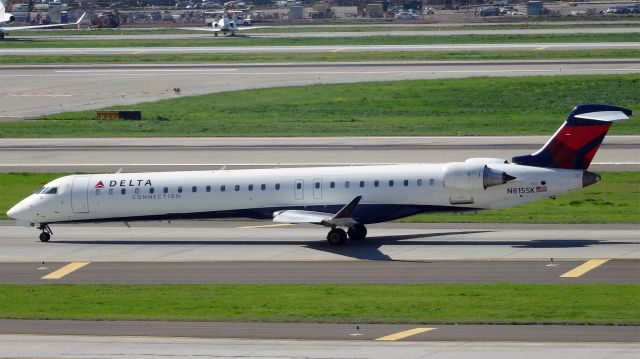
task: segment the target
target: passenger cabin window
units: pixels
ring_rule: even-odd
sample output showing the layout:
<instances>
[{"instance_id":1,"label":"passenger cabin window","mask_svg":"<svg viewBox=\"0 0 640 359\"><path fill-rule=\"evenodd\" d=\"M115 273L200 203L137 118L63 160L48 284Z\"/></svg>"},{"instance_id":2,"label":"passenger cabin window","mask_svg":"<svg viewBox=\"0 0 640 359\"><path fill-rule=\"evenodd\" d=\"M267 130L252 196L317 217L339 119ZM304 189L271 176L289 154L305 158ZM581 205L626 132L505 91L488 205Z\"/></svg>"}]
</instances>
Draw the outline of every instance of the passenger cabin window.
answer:
<instances>
[{"instance_id":1,"label":"passenger cabin window","mask_svg":"<svg viewBox=\"0 0 640 359\"><path fill-rule=\"evenodd\" d=\"M420 186L422 186L423 180L422 179L418 179L417 181L417 185Z\"/></svg>"},{"instance_id":2,"label":"passenger cabin window","mask_svg":"<svg viewBox=\"0 0 640 359\"><path fill-rule=\"evenodd\" d=\"M298 190L302 188L302 184L300 183L296 183L296 187Z\"/></svg>"},{"instance_id":3,"label":"passenger cabin window","mask_svg":"<svg viewBox=\"0 0 640 359\"><path fill-rule=\"evenodd\" d=\"M394 185L394 181L393 180L389 180L388 185L389 183L389 187L393 187Z\"/></svg>"},{"instance_id":4,"label":"passenger cabin window","mask_svg":"<svg viewBox=\"0 0 640 359\"><path fill-rule=\"evenodd\" d=\"M429 179L429 185L432 186L434 185L435 181L435 179Z\"/></svg>"},{"instance_id":5,"label":"passenger cabin window","mask_svg":"<svg viewBox=\"0 0 640 359\"><path fill-rule=\"evenodd\" d=\"M278 190L280 190L280 184L278 183L275 184L275 189Z\"/></svg>"},{"instance_id":6,"label":"passenger cabin window","mask_svg":"<svg viewBox=\"0 0 640 359\"><path fill-rule=\"evenodd\" d=\"M404 180L403 182L404 186L408 186L409 182L408 180Z\"/></svg>"},{"instance_id":7,"label":"passenger cabin window","mask_svg":"<svg viewBox=\"0 0 640 359\"><path fill-rule=\"evenodd\" d=\"M114 189L112 188L110 188L108 192L110 194L108 195L113 195L114 193Z\"/></svg>"},{"instance_id":8,"label":"passenger cabin window","mask_svg":"<svg viewBox=\"0 0 640 359\"><path fill-rule=\"evenodd\" d=\"M197 186L192 186L192 191L193 193L197 192Z\"/></svg>"},{"instance_id":9,"label":"passenger cabin window","mask_svg":"<svg viewBox=\"0 0 640 359\"><path fill-rule=\"evenodd\" d=\"M379 187L379 180L375 180L374 182L374 186L377 187Z\"/></svg>"},{"instance_id":10,"label":"passenger cabin window","mask_svg":"<svg viewBox=\"0 0 640 359\"><path fill-rule=\"evenodd\" d=\"M95 189L95 195L98 196L100 195L100 189Z\"/></svg>"},{"instance_id":11,"label":"passenger cabin window","mask_svg":"<svg viewBox=\"0 0 640 359\"><path fill-rule=\"evenodd\" d=\"M182 186L178 186L177 191L179 192L177 193L182 193L183 191L183 187Z\"/></svg>"},{"instance_id":12,"label":"passenger cabin window","mask_svg":"<svg viewBox=\"0 0 640 359\"><path fill-rule=\"evenodd\" d=\"M333 182L330 182L330 188L335 188L335 182L331 181Z\"/></svg>"},{"instance_id":13,"label":"passenger cabin window","mask_svg":"<svg viewBox=\"0 0 640 359\"><path fill-rule=\"evenodd\" d=\"M121 194L124 195L126 194L126 189L124 188L121 189Z\"/></svg>"},{"instance_id":14,"label":"passenger cabin window","mask_svg":"<svg viewBox=\"0 0 640 359\"><path fill-rule=\"evenodd\" d=\"M211 192L211 186L207 185L209 186L206 186L206 192Z\"/></svg>"},{"instance_id":15,"label":"passenger cabin window","mask_svg":"<svg viewBox=\"0 0 640 359\"><path fill-rule=\"evenodd\" d=\"M168 193L168 187L164 187L163 189L163 193L166 193L164 194Z\"/></svg>"},{"instance_id":16,"label":"passenger cabin window","mask_svg":"<svg viewBox=\"0 0 640 359\"><path fill-rule=\"evenodd\" d=\"M221 185L220 190L221 192L225 192L226 188L226 186L225 185Z\"/></svg>"},{"instance_id":17,"label":"passenger cabin window","mask_svg":"<svg viewBox=\"0 0 640 359\"><path fill-rule=\"evenodd\" d=\"M345 188L349 188L350 186L350 182L349 181L345 181Z\"/></svg>"},{"instance_id":18,"label":"passenger cabin window","mask_svg":"<svg viewBox=\"0 0 640 359\"><path fill-rule=\"evenodd\" d=\"M253 187L254 188L253 184L249 184L251 185L248 185L248 189L249 191L253 191Z\"/></svg>"},{"instance_id":19,"label":"passenger cabin window","mask_svg":"<svg viewBox=\"0 0 640 359\"><path fill-rule=\"evenodd\" d=\"M135 188L134 192L136 193L134 194L140 194L140 188Z\"/></svg>"},{"instance_id":20,"label":"passenger cabin window","mask_svg":"<svg viewBox=\"0 0 640 359\"><path fill-rule=\"evenodd\" d=\"M150 187L149 190L149 194L154 194L155 192L155 191L154 187Z\"/></svg>"},{"instance_id":21,"label":"passenger cabin window","mask_svg":"<svg viewBox=\"0 0 640 359\"><path fill-rule=\"evenodd\" d=\"M261 184L261 187L260 187L262 191L266 190L266 184Z\"/></svg>"},{"instance_id":22,"label":"passenger cabin window","mask_svg":"<svg viewBox=\"0 0 640 359\"><path fill-rule=\"evenodd\" d=\"M320 188L320 182L316 182L315 184L315 188L318 189Z\"/></svg>"},{"instance_id":23,"label":"passenger cabin window","mask_svg":"<svg viewBox=\"0 0 640 359\"><path fill-rule=\"evenodd\" d=\"M361 187L365 187L365 181L360 181L359 186Z\"/></svg>"},{"instance_id":24,"label":"passenger cabin window","mask_svg":"<svg viewBox=\"0 0 640 359\"><path fill-rule=\"evenodd\" d=\"M240 190L240 186L239 185L235 185L235 191L239 191Z\"/></svg>"}]
</instances>

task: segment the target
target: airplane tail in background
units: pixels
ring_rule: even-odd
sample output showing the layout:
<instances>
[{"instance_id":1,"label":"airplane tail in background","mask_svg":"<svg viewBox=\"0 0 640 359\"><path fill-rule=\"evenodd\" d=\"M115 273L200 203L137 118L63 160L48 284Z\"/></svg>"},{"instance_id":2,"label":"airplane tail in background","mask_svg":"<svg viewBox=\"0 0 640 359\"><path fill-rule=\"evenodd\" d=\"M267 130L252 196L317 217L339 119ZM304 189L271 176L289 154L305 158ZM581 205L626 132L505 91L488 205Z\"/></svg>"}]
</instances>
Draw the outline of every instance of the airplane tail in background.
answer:
<instances>
[{"instance_id":1,"label":"airplane tail in background","mask_svg":"<svg viewBox=\"0 0 640 359\"><path fill-rule=\"evenodd\" d=\"M3 24L7 24L12 23L14 20L15 22L15 18L12 14L6 13L5 7L2 1L3 0L0 0L0 25Z\"/></svg>"},{"instance_id":2,"label":"airplane tail in background","mask_svg":"<svg viewBox=\"0 0 640 359\"><path fill-rule=\"evenodd\" d=\"M512 162L516 164L528 166L586 170L590 164L613 121L628 119L633 112L629 109L608 105L586 104L576 106L571 112L567 119L550 140L539 150L533 154L513 157Z\"/></svg>"}]
</instances>

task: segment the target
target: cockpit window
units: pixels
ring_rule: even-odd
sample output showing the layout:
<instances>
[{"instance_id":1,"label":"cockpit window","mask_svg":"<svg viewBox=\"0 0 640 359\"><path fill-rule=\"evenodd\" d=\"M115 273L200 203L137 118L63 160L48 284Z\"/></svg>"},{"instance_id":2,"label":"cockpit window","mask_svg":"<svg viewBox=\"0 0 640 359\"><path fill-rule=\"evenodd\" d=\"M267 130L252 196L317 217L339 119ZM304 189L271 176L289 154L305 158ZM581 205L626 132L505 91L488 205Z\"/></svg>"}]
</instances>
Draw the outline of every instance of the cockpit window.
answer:
<instances>
[{"instance_id":1,"label":"cockpit window","mask_svg":"<svg viewBox=\"0 0 640 359\"><path fill-rule=\"evenodd\" d=\"M45 188L43 187L41 187L37 189L32 193L34 194L38 194L42 192Z\"/></svg>"},{"instance_id":2,"label":"cockpit window","mask_svg":"<svg viewBox=\"0 0 640 359\"><path fill-rule=\"evenodd\" d=\"M57 194L57 187L52 187L48 188L45 188L42 193L45 194Z\"/></svg>"}]
</instances>

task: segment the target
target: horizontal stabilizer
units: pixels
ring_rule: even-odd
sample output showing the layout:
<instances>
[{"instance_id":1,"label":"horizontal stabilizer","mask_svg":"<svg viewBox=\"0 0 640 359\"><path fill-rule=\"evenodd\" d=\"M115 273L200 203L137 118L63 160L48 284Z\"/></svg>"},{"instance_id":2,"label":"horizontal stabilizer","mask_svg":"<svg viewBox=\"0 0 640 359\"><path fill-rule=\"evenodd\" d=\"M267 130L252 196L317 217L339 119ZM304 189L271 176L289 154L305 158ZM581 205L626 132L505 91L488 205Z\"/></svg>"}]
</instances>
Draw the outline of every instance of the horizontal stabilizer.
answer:
<instances>
[{"instance_id":1,"label":"horizontal stabilizer","mask_svg":"<svg viewBox=\"0 0 640 359\"><path fill-rule=\"evenodd\" d=\"M623 112L621 111L601 111L597 112L592 112L576 115L575 114L574 118L598 121L611 122L621 120L626 120L630 118Z\"/></svg>"}]
</instances>

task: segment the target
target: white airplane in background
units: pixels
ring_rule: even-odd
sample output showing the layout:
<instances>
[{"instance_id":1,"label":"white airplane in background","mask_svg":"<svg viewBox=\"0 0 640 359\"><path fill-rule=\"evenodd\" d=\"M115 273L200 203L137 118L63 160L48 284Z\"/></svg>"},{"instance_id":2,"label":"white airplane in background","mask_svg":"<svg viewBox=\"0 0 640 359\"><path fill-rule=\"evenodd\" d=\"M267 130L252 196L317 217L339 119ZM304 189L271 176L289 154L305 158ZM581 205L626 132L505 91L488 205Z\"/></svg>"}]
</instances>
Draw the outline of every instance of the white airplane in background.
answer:
<instances>
[{"instance_id":1,"label":"white airplane in background","mask_svg":"<svg viewBox=\"0 0 640 359\"><path fill-rule=\"evenodd\" d=\"M52 233L49 225L57 223L136 221L233 217L270 218L277 223L313 223L331 228L326 238L331 245L344 244L347 239L362 240L367 236L366 224L388 221L426 212L453 212L503 208L527 203L588 186L600 180L600 176L587 169L613 121L628 119L632 110L606 105L580 105L573 109L564 123L544 146L534 154L513 157L511 162L495 158L472 158L465 161L448 163L264 169L70 175L53 180L17 204L6 213L20 224L41 229L40 241L48 241Z\"/></svg>"},{"instance_id":2,"label":"white airplane in background","mask_svg":"<svg viewBox=\"0 0 640 359\"><path fill-rule=\"evenodd\" d=\"M228 11L207 12L205 13L214 15L219 16L219 19L211 23L211 27L203 28L181 28L186 30L207 31L213 31L215 37L217 37L219 33L221 33L226 36L235 36L235 32L250 29L256 29L265 27L263 26L253 26L239 27L234 18L238 13L244 12L240 10L226 10Z\"/></svg>"},{"instance_id":3,"label":"white airplane in background","mask_svg":"<svg viewBox=\"0 0 640 359\"><path fill-rule=\"evenodd\" d=\"M77 21L73 23L59 24L37 25L22 26L8 27L4 27L3 25L12 23L15 21L15 17L10 13L6 13L4 4L0 0L0 39L4 39L6 31L23 30L37 29L48 28L55 28L65 26L74 26L79 24L87 13L83 13L81 17Z\"/></svg>"}]
</instances>

